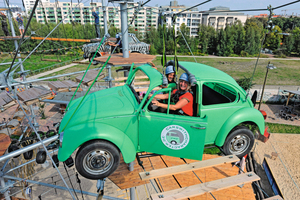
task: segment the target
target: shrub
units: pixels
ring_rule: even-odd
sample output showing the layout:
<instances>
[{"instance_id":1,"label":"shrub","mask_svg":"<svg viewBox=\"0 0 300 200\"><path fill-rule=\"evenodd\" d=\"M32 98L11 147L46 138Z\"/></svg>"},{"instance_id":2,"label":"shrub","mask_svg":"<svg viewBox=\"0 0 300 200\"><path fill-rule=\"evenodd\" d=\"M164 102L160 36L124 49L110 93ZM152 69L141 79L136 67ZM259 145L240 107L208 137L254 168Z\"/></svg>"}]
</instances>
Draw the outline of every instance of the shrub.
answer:
<instances>
[{"instance_id":1,"label":"shrub","mask_svg":"<svg viewBox=\"0 0 300 200\"><path fill-rule=\"evenodd\" d=\"M251 88L252 88L252 86L256 83L251 83L250 85L251 78L243 77L245 78L237 79L236 82L246 91Z\"/></svg>"},{"instance_id":2,"label":"shrub","mask_svg":"<svg viewBox=\"0 0 300 200\"><path fill-rule=\"evenodd\" d=\"M249 55L249 53L244 51L241 51L241 56L244 57L248 57Z\"/></svg>"}]
</instances>

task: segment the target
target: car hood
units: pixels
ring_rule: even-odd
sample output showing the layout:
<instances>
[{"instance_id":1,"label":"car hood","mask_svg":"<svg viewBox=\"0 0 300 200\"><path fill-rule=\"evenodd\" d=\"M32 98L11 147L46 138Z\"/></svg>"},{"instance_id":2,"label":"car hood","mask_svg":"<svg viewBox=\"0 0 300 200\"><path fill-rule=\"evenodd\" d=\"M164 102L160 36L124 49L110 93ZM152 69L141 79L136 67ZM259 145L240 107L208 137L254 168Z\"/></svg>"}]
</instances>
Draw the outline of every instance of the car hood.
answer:
<instances>
[{"instance_id":1,"label":"car hood","mask_svg":"<svg viewBox=\"0 0 300 200\"><path fill-rule=\"evenodd\" d=\"M61 122L60 127L60 133L65 127L68 128L83 123L90 122L98 120L105 118L117 116L122 116L134 113L133 96L129 90L128 86L122 86L103 90L87 95L80 105L75 113L74 112L77 107L81 101L83 97L77 99L72 101L67 112Z\"/></svg>"}]
</instances>

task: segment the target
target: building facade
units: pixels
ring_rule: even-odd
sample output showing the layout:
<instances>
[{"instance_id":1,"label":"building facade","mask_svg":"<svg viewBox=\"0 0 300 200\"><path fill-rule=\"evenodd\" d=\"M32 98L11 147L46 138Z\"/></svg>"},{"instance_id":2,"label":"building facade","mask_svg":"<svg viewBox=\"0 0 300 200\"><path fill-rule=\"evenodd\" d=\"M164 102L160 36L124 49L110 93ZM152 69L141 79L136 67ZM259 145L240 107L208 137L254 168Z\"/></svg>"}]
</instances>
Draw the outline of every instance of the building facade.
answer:
<instances>
[{"instance_id":1,"label":"building facade","mask_svg":"<svg viewBox=\"0 0 300 200\"><path fill-rule=\"evenodd\" d=\"M206 11L202 12L202 24L205 25L214 27L216 30L223 29L227 26L225 25L232 25L234 22L239 20L243 24L246 22L247 18L247 16L240 12L230 12L230 9L227 7L218 6L216 7L210 8L209 11Z\"/></svg>"},{"instance_id":2,"label":"building facade","mask_svg":"<svg viewBox=\"0 0 300 200\"><path fill-rule=\"evenodd\" d=\"M67 23L76 22L82 24L91 23L89 24L94 24L94 18L92 15L92 8L95 8L99 13L99 17L100 27L104 29L104 19L103 15L102 4L97 2L92 3L88 6L86 6L82 3L77 3L63 2L52 3L48 2L44 2L38 6L35 12L35 16L38 22L43 23L47 20L47 22L52 23L57 23L63 20L63 23ZM158 20L157 7L144 7L144 9L141 9L137 15L132 25L134 29L143 33L150 29L152 27L157 28ZM109 5L106 9L107 20L109 24L121 29L120 7L118 6L114 7ZM133 2L128 2L128 21L130 22L133 18L135 8L131 8L139 5ZM71 15L68 13L72 11Z\"/></svg>"}]
</instances>

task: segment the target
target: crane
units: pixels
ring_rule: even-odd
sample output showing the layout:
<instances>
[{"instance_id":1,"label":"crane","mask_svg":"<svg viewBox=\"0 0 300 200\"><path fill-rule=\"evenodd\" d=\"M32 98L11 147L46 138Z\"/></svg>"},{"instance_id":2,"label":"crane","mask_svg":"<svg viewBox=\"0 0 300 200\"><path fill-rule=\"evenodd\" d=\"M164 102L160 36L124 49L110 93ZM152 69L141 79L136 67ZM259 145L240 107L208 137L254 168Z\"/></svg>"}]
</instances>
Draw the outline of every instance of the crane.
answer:
<instances>
[{"instance_id":1,"label":"crane","mask_svg":"<svg viewBox=\"0 0 300 200\"><path fill-rule=\"evenodd\" d=\"M284 16L286 16L286 11L293 10L300 10L300 8L296 8L298 9L288 9L282 10L280 11L284 11Z\"/></svg>"}]
</instances>

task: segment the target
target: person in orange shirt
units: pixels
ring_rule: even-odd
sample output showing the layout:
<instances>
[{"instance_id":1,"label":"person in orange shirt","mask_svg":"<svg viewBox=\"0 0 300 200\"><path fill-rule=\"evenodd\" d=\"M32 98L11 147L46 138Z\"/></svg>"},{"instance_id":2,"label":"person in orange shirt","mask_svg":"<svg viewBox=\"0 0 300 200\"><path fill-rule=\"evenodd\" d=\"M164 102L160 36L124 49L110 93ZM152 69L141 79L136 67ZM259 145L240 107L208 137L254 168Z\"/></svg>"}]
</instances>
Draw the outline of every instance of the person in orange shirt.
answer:
<instances>
[{"instance_id":1,"label":"person in orange shirt","mask_svg":"<svg viewBox=\"0 0 300 200\"><path fill-rule=\"evenodd\" d=\"M189 77L187 73L184 73L180 76L179 81L179 89L176 89L172 91L171 97L174 101L175 105L170 105L169 107L170 111L174 111L172 113L176 114L180 114L189 116L193 116L193 96L191 92L190 93L190 88ZM152 100L153 105L163 108L167 109L168 105L168 104L161 103L155 99L168 99L169 97L169 93L165 93L167 94L160 94L156 95L153 101Z\"/></svg>"}]
</instances>

